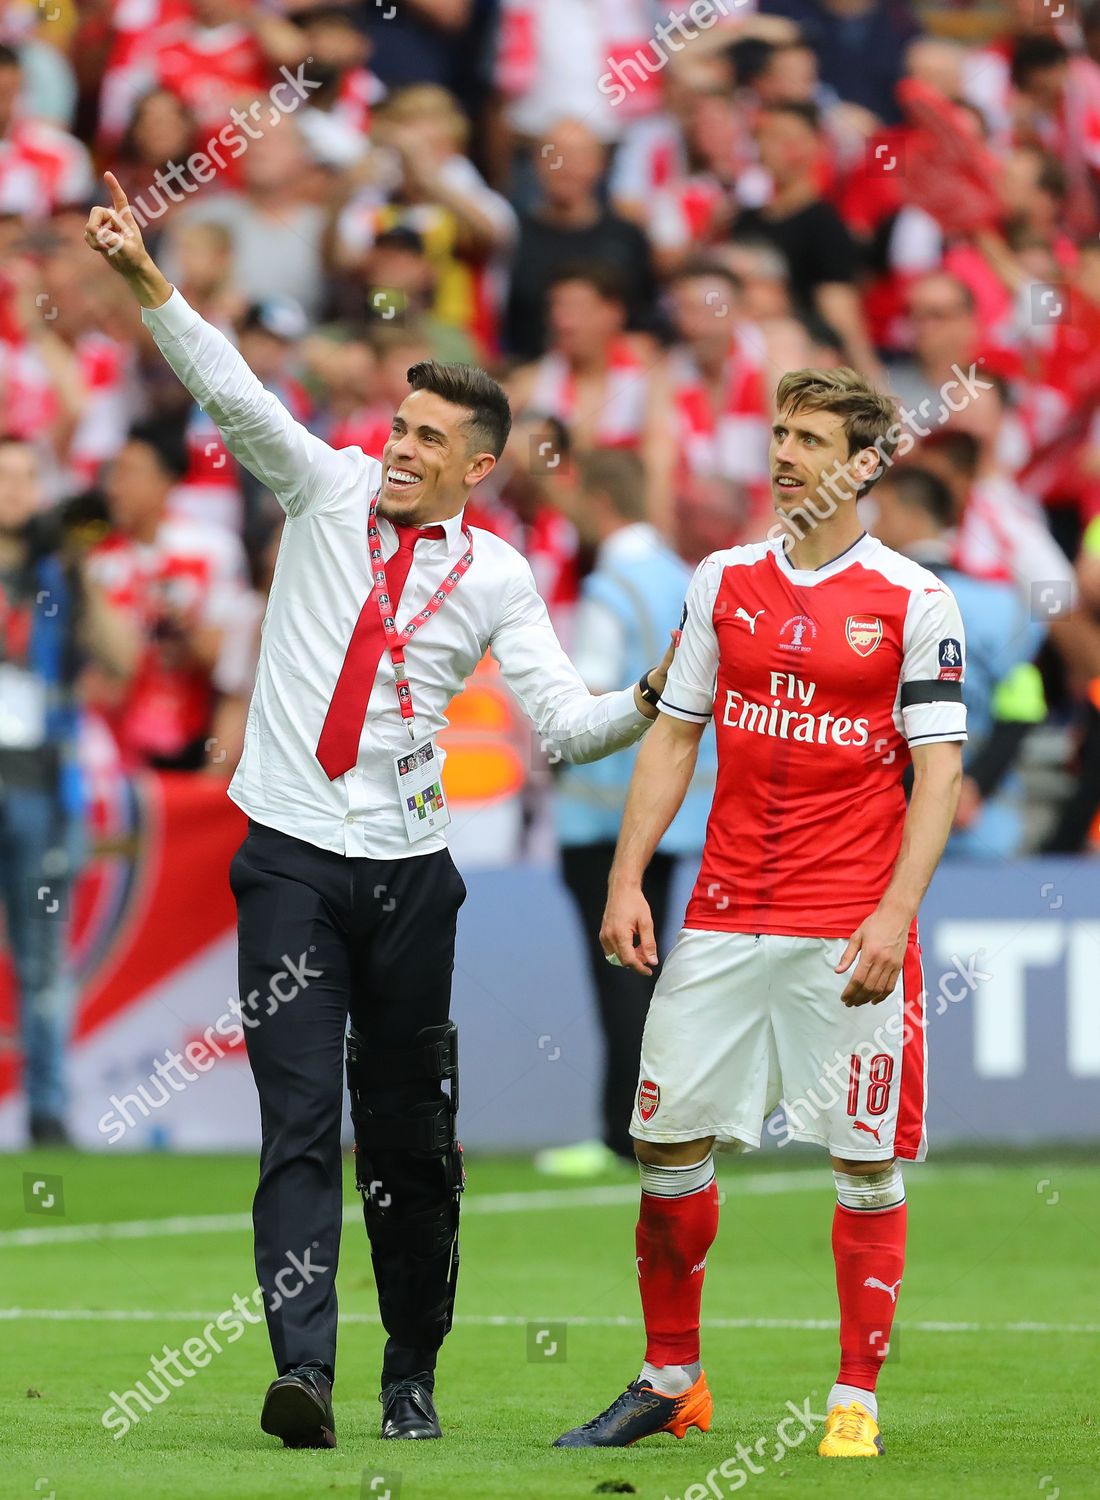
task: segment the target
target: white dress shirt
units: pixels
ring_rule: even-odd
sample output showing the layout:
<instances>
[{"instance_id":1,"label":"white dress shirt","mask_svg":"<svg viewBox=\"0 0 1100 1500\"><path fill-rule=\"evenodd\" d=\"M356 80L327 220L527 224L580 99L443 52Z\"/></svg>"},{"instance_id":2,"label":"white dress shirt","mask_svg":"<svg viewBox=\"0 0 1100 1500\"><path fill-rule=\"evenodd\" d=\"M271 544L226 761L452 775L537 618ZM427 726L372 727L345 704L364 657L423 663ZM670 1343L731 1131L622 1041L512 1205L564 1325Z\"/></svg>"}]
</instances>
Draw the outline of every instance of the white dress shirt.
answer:
<instances>
[{"instance_id":1,"label":"white dress shirt","mask_svg":"<svg viewBox=\"0 0 1100 1500\"><path fill-rule=\"evenodd\" d=\"M381 464L356 448L334 450L298 423L256 378L230 342L196 313L177 290L162 307L141 314L160 349L189 392L216 423L232 455L276 495L287 514L264 623L256 684L248 714L243 755L229 789L229 796L255 821L339 854L391 859L431 853L446 845L440 834L409 843L399 805L392 758L412 743L399 710L389 655L385 651L373 685L354 769L331 782L315 756L317 743L355 623L372 587L366 530L369 501L382 482ZM488 648L508 684L548 745L567 761L588 761L637 741L650 722L635 707L632 687L593 698L558 641L526 560L494 534L473 527L473 564L439 612L405 649L419 740L446 727L445 710ZM396 615L401 627L424 605L465 549L461 515L442 522L445 538L419 541ZM378 518L385 557L396 551L396 535L388 520Z\"/></svg>"}]
</instances>

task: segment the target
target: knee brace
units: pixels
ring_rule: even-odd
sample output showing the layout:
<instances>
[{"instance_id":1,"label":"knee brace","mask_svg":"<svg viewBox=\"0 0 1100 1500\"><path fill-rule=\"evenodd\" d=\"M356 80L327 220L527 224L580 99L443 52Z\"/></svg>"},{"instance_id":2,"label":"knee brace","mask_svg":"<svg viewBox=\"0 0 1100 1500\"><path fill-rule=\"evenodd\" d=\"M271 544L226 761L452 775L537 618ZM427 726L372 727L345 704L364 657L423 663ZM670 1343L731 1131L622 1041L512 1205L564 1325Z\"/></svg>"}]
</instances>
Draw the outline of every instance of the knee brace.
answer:
<instances>
[{"instance_id":1,"label":"knee brace","mask_svg":"<svg viewBox=\"0 0 1100 1500\"><path fill-rule=\"evenodd\" d=\"M423 1344L441 1340L450 1329L457 1281L459 1203L465 1180L461 1146L457 1138L458 1078L457 1026L451 1022L421 1029L411 1047L397 1051L369 1051L353 1029L347 1040L347 1072L355 1139L356 1187L361 1192L385 1327L401 1342Z\"/></svg>"},{"instance_id":2,"label":"knee brace","mask_svg":"<svg viewBox=\"0 0 1100 1500\"><path fill-rule=\"evenodd\" d=\"M371 1206L381 1213L394 1206L381 1200L392 1196L396 1181L388 1189L372 1166L383 1155L389 1160L406 1156L422 1161L440 1161L446 1196L457 1195L465 1183L455 1125L459 1101L457 1026L449 1022L421 1029L412 1047L398 1051L368 1053L359 1034L352 1030L347 1038L347 1072L356 1150L356 1186Z\"/></svg>"}]
</instances>

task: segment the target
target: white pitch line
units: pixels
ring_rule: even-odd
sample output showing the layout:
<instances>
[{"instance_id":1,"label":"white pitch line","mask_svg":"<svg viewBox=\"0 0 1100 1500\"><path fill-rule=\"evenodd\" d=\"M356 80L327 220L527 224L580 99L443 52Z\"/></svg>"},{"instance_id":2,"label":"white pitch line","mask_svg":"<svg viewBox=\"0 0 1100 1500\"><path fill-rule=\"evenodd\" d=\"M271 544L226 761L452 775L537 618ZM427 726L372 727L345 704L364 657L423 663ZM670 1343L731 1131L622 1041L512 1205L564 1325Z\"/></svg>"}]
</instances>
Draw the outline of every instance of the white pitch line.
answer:
<instances>
[{"instance_id":1,"label":"white pitch line","mask_svg":"<svg viewBox=\"0 0 1100 1500\"><path fill-rule=\"evenodd\" d=\"M79 1242L101 1239L139 1239L241 1231L252 1228L251 1213L172 1217L157 1219L33 1227L0 1232L0 1248ZM593 1187L509 1192L466 1196L463 1202L463 1215L502 1214L577 1208L596 1208L636 1203L639 1190L636 1182ZM806 1190L815 1187L824 1190L827 1180L820 1171L805 1171L746 1175L738 1181L734 1193L756 1194ZM362 1205L357 1197L344 1203L344 1214L359 1214Z\"/></svg>"},{"instance_id":2,"label":"white pitch line","mask_svg":"<svg viewBox=\"0 0 1100 1500\"><path fill-rule=\"evenodd\" d=\"M220 1313L199 1310L0 1308L0 1321L109 1322L191 1322L200 1324L216 1320ZM1028 1321L1005 1323L927 1321L897 1322L896 1327L915 1332L957 1334L975 1333L1100 1335L1100 1324L1066 1324ZM542 1327L557 1323L573 1327L612 1328L638 1328L641 1322L636 1316L571 1316L540 1319L517 1315L458 1315L455 1326L488 1327ZM703 1318L701 1328L708 1330L750 1330L836 1331L837 1319L723 1318ZM340 1321L345 1324L378 1325L381 1319L375 1314L341 1312Z\"/></svg>"},{"instance_id":3,"label":"white pitch line","mask_svg":"<svg viewBox=\"0 0 1100 1500\"><path fill-rule=\"evenodd\" d=\"M141 1239L239 1232L252 1229L251 1213L235 1213L22 1228L0 1232L0 1249L116 1239ZM463 1215L506 1214L579 1208L598 1208L637 1203L639 1189L635 1183L591 1187L509 1192L479 1195L475 1191L463 1199ZM722 1179L722 1192L730 1197L785 1194L790 1192L819 1191L823 1197L832 1193L829 1171L809 1168L777 1172L739 1173ZM916 1182L989 1178L991 1169L982 1167L921 1169ZM344 1203L345 1214L357 1215L361 1210L359 1198Z\"/></svg>"}]
</instances>

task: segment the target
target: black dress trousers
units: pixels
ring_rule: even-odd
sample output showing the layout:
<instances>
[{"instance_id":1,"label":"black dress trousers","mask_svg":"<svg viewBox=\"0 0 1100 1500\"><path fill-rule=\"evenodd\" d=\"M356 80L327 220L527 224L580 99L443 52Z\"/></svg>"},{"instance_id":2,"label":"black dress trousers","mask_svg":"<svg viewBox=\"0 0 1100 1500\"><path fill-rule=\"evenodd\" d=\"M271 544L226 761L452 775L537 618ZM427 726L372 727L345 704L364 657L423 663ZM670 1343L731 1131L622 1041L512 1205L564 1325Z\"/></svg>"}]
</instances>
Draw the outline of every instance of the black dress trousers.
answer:
<instances>
[{"instance_id":1,"label":"black dress trousers","mask_svg":"<svg viewBox=\"0 0 1100 1500\"><path fill-rule=\"evenodd\" d=\"M253 1205L256 1268L278 1373L309 1362L335 1373L337 1302L335 1290L344 1188L340 1140L345 1103L344 1050L348 1018L368 1049L397 1053L414 1045L419 1030L448 1020L457 914L467 891L447 850L395 860L344 857L250 820L248 833L230 865L230 880L238 911L240 997L247 1052L259 1095L262 1133L259 1181Z\"/></svg>"}]
</instances>

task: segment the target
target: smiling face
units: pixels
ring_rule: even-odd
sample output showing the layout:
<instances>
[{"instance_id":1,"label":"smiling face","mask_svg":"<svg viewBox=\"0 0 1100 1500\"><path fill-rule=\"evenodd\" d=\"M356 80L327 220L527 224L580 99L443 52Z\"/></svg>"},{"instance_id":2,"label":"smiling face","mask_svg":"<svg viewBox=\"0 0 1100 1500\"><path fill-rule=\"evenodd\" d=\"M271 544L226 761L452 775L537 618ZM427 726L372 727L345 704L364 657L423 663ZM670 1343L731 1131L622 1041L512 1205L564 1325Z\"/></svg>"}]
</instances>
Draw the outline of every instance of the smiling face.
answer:
<instances>
[{"instance_id":1,"label":"smiling face","mask_svg":"<svg viewBox=\"0 0 1100 1500\"><path fill-rule=\"evenodd\" d=\"M788 408L777 415L770 444L770 470L773 505L780 514L785 514L802 505L832 496L836 501L855 496L855 491L878 465L878 457L873 448L851 456L843 416L824 410L791 412ZM823 488L826 478L831 483Z\"/></svg>"},{"instance_id":2,"label":"smiling face","mask_svg":"<svg viewBox=\"0 0 1100 1500\"><path fill-rule=\"evenodd\" d=\"M415 390L403 400L394 417L389 438L382 453L383 479L378 510L387 519L405 524L423 525L453 517L464 507L474 486L492 470L496 461L492 453L476 449L467 426L471 412L427 390Z\"/></svg>"}]
</instances>

